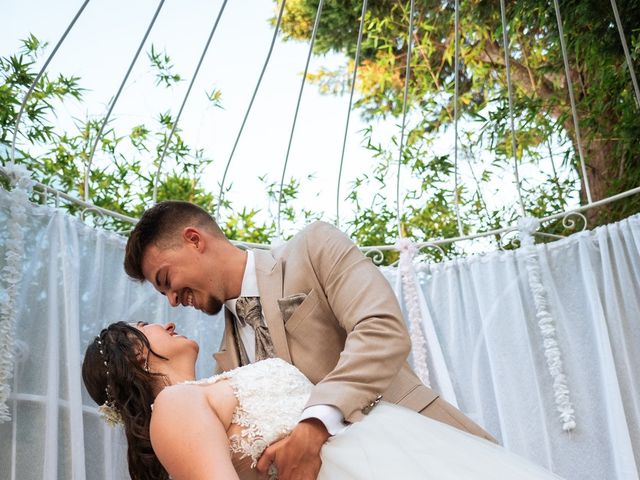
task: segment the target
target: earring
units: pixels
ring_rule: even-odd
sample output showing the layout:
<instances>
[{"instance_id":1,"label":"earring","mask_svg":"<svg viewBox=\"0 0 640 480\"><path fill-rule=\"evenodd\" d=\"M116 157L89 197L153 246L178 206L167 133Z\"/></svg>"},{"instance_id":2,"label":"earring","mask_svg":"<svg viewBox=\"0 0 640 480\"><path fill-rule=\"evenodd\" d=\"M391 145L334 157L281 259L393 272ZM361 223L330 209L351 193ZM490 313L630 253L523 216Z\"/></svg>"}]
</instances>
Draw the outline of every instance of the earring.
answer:
<instances>
[{"instance_id":1,"label":"earring","mask_svg":"<svg viewBox=\"0 0 640 480\"><path fill-rule=\"evenodd\" d=\"M147 372L149 372L148 358L146 358L145 361L143 369Z\"/></svg>"}]
</instances>

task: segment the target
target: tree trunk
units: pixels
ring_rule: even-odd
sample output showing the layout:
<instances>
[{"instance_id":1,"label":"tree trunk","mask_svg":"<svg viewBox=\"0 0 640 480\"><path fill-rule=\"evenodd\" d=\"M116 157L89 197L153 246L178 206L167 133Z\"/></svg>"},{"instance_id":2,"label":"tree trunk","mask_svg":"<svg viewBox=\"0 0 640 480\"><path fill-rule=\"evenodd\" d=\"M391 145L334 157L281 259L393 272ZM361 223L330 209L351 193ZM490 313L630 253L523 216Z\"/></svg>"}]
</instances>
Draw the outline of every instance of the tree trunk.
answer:
<instances>
[{"instance_id":1,"label":"tree trunk","mask_svg":"<svg viewBox=\"0 0 640 480\"><path fill-rule=\"evenodd\" d=\"M569 119L565 123L565 127L574 146L575 158L575 168L581 181L580 192L580 203L584 205L588 204L587 187L588 182L592 202L604 199L619 192L614 187L619 187L620 181L623 174L623 159L619 158L616 149L616 142L603 132L590 129L581 129L581 143L587 177L587 182L585 182L581 165L573 120ZM592 228L603 223L608 223L614 220L611 216L613 212L612 206L608 205L585 211L589 227Z\"/></svg>"}]
</instances>

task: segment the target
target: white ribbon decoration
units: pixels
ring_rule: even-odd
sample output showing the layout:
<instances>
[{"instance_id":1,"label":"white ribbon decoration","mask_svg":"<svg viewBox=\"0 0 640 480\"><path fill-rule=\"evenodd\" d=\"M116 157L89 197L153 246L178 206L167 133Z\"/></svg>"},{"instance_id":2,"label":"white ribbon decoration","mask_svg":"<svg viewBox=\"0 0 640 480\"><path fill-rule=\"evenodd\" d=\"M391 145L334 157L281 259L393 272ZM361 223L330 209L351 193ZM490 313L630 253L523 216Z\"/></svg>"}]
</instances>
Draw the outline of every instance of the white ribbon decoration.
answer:
<instances>
[{"instance_id":1,"label":"white ribbon decoration","mask_svg":"<svg viewBox=\"0 0 640 480\"><path fill-rule=\"evenodd\" d=\"M5 287L0 289L0 423L12 420L7 402L11 391L10 381L13 376L15 355L15 326L17 314L16 308L17 304L16 300L22 277L22 265L24 257L24 239L23 229L26 222L26 208L29 203L29 194L33 185L28 170L22 165L10 163L4 167L13 188L10 197L10 215L7 221L8 236L6 245L5 260L5 265L0 272Z\"/></svg>"},{"instance_id":2,"label":"white ribbon decoration","mask_svg":"<svg viewBox=\"0 0 640 480\"><path fill-rule=\"evenodd\" d=\"M533 296L538 324L543 339L544 353L549 373L553 380L554 400L562 423L562 427L565 432L572 431L576 426L574 407L571 401L566 374L564 373L561 350L557 340L555 322L548 309L547 295L544 287L533 236L540 224L539 220L531 217L520 218L518 228L521 234L521 247L525 256L525 262L528 274L529 285Z\"/></svg>"},{"instance_id":3,"label":"white ribbon decoration","mask_svg":"<svg viewBox=\"0 0 640 480\"><path fill-rule=\"evenodd\" d=\"M402 285L402 292L407 311L409 330L412 346L413 366L415 372L425 385L431 386L430 374L427 362L427 350L430 354L434 377L441 396L457 408L457 400L441 346L437 337L435 327L424 296L418 285L418 280L413 261L414 257L418 250L415 244L407 238L402 238L395 244L400 253L398 270Z\"/></svg>"},{"instance_id":4,"label":"white ribbon decoration","mask_svg":"<svg viewBox=\"0 0 640 480\"><path fill-rule=\"evenodd\" d=\"M429 370L427 365L426 346L426 340L420 325L422 317L418 300L418 292L413 265L413 258L416 252L416 248L413 242L406 238L400 238L396 244L396 248L400 251L399 270L402 283L402 289L403 295L407 308L409 331L412 347L413 368L416 374L425 385L430 386Z\"/></svg>"}]
</instances>

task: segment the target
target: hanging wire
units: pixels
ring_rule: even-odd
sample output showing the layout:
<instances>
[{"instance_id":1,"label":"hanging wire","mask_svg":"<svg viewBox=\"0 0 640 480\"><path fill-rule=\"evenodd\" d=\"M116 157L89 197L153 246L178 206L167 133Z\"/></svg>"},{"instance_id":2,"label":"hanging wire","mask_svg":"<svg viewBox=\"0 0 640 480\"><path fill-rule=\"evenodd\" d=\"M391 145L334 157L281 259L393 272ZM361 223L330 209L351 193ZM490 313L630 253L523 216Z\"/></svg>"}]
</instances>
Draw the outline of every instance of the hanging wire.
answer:
<instances>
[{"instance_id":1,"label":"hanging wire","mask_svg":"<svg viewBox=\"0 0 640 480\"><path fill-rule=\"evenodd\" d=\"M455 0L454 27L454 73L455 77L454 86L454 161L454 177L455 181L454 190L454 205L459 235L464 236L460 213L460 202L458 184L459 177L458 172L458 147L459 139L458 135L459 97L459 59L460 55L459 50L459 15L460 9L459 4L459 0Z\"/></svg>"},{"instance_id":2,"label":"hanging wire","mask_svg":"<svg viewBox=\"0 0 640 480\"><path fill-rule=\"evenodd\" d=\"M636 100L638 106L640 109L640 89L637 80L634 67L632 61L628 48L627 42L624 33L617 6L616 0L611 0L611 3L615 18L617 27L620 37L625 56L626 61L628 66L631 78L634 89Z\"/></svg>"},{"instance_id":3,"label":"hanging wire","mask_svg":"<svg viewBox=\"0 0 640 480\"><path fill-rule=\"evenodd\" d=\"M307 75L309 65L321 16L324 3L324 0L320 0L318 7L314 24L307 57L297 101L291 129L287 150L283 167L280 185L278 201L277 222L277 236L281 238L281 208L283 201L283 191L284 183L291 147L296 124Z\"/></svg>"},{"instance_id":4,"label":"hanging wire","mask_svg":"<svg viewBox=\"0 0 640 480\"><path fill-rule=\"evenodd\" d=\"M222 180L220 184L219 194L218 194L215 218L219 221L220 217L220 213L223 196L224 187L228 171L236 149L252 107L254 101L260 86L274 47L279 31L284 10L286 2L286 0L282 0L276 24L270 46L264 63L252 96L233 146L225 167Z\"/></svg>"},{"instance_id":5,"label":"hanging wire","mask_svg":"<svg viewBox=\"0 0 640 480\"><path fill-rule=\"evenodd\" d=\"M589 180L587 176L586 166L582 149L582 144L581 140L579 123L573 90L573 86L571 76L564 36L563 25L558 0L554 0L554 4L562 52L566 78L572 113L576 136L576 142L578 146L578 150L581 168L588 204L593 203L590 188Z\"/></svg>"},{"instance_id":6,"label":"hanging wire","mask_svg":"<svg viewBox=\"0 0 640 480\"><path fill-rule=\"evenodd\" d=\"M525 216L525 207L521 192L521 185L518 168L518 164L516 140L513 109L513 100L512 85L510 71L510 58L509 43L507 33L508 26L506 20L506 12L504 0L500 0L501 16L503 39L505 58L505 64L508 92L509 110L512 148L512 153L514 161L514 174L518 197L519 204L521 212L521 216Z\"/></svg>"},{"instance_id":7,"label":"hanging wire","mask_svg":"<svg viewBox=\"0 0 640 480\"><path fill-rule=\"evenodd\" d=\"M107 113L97 133L89 155L87 166L85 171L84 184L84 198L85 202L89 200L89 180L92 162L97 146L100 141L104 129L107 124L113 110L123 90L129 76L149 35L150 32L164 4L165 0L160 0L159 4L145 33L143 38L125 75L115 96L111 102Z\"/></svg>"},{"instance_id":8,"label":"hanging wire","mask_svg":"<svg viewBox=\"0 0 640 480\"><path fill-rule=\"evenodd\" d=\"M89 2L89 0L85 0L57 43L29 88L21 104L21 106L16 119L12 141L11 152L11 163L15 163L16 141L22 115L26 107L28 100L35 89L39 81L53 58L80 16Z\"/></svg>"},{"instance_id":9,"label":"hanging wire","mask_svg":"<svg viewBox=\"0 0 640 480\"><path fill-rule=\"evenodd\" d=\"M340 191L346 145L347 138L354 93L361 50L361 46L364 27L365 17L367 6L367 0L364 0L362 8L354 63L354 68L352 76L350 94L346 121L340 160L337 184L336 201L336 226L340 229Z\"/></svg>"},{"instance_id":10,"label":"hanging wire","mask_svg":"<svg viewBox=\"0 0 640 480\"><path fill-rule=\"evenodd\" d=\"M404 141L404 134L406 119L407 102L411 69L410 65L412 48L413 28L414 6L414 0L411 0L410 7L410 13L406 64L404 92L403 98L402 117L401 131L399 151L398 166L396 186L396 203L398 230L399 239L404 237L401 220L400 187L401 168L403 155Z\"/></svg>"},{"instance_id":11,"label":"hanging wire","mask_svg":"<svg viewBox=\"0 0 640 480\"><path fill-rule=\"evenodd\" d=\"M209 47L213 36L216 30L228 0L224 0L201 55L185 95L182 103L175 120L160 157L154 181L152 200L155 205L157 201L158 182L163 162L170 144L170 142L175 132L182 113L195 81L200 69Z\"/></svg>"}]
</instances>

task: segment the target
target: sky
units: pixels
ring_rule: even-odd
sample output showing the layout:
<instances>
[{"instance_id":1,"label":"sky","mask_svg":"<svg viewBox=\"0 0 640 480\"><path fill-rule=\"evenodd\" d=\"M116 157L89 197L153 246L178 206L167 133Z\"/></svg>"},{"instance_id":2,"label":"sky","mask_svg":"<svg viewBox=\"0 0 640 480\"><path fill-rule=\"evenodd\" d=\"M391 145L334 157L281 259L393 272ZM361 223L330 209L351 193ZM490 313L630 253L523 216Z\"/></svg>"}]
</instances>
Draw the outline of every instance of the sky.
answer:
<instances>
[{"instance_id":1,"label":"sky","mask_svg":"<svg viewBox=\"0 0 640 480\"><path fill-rule=\"evenodd\" d=\"M274 3L269 0L241 0L228 3L179 125L188 144L205 150L214 160L203 183L217 193L220 180L268 50L273 30L268 20L275 14ZM114 124L122 131L139 123L153 121L159 112L177 113L200 55L222 2L215 0L192 0L180 2L168 0L164 5L145 47L113 112ZM158 3L150 0L126 1L119 0L99 1L90 2L48 69L51 74L59 72L81 76L81 86L90 89L84 94L82 104L71 101L62 105L58 122L72 128L72 118L106 113L108 100L115 94ZM227 182L234 183L230 198L238 205L265 205L264 187L257 177L266 174L273 181L279 181L282 173L299 89L308 50L308 44L278 41L230 167ZM348 106L348 97L320 96L315 86L306 84L287 166L287 175L302 179L300 205L319 206L333 217L340 156ZM0 54L4 56L18 51L21 39L31 33L49 42L49 52L79 8L82 1L0 0L4 26L0 33ZM369 154L360 147L360 130L367 126L353 113L347 146L342 191L347 191L350 181L369 164ZM153 78L146 54L152 44L158 50L167 52L184 80L170 89L153 88ZM346 61L341 55L312 58L310 71L322 66L336 67ZM206 100L205 92L214 88L221 90L223 109L215 108ZM311 174L313 181L303 182Z\"/></svg>"},{"instance_id":2,"label":"sky","mask_svg":"<svg viewBox=\"0 0 640 480\"><path fill-rule=\"evenodd\" d=\"M276 12L273 0L235 0L228 3L179 125L187 144L204 150L215 161L205 172L203 184L217 194L220 180L268 50L273 30L269 20ZM161 111L177 113L206 40L223 0L167 0L112 115L116 129L123 132L140 123L152 123ZM48 69L51 75L61 72L81 76L81 86L87 88L82 103L71 101L60 106L57 120L64 128L73 129L73 119L106 114L109 99L115 94L158 4L151 0L93 0L88 5ZM279 40L276 44L262 83L230 167L227 182L234 186L228 197L238 207L261 208L266 216L275 216L277 205L268 204L264 186L257 177L266 174L270 181L280 181L309 44ZM324 212L324 219L331 221L335 218L336 190L340 157L348 107L348 96L321 96L314 85L306 84L287 166L287 178L293 176L301 180L300 197L294 206ZM79 0L0 0L3 27L0 31L0 55L5 56L19 51L21 40L31 33L50 44L47 55L83 2ZM354 111L351 116L341 189L344 198L356 176L373 168L372 154L362 147L362 130L369 126ZM166 51L184 81L169 89L155 87L151 67L146 55L152 44L158 51ZM401 132L398 119L372 124L374 139L390 146L390 137ZM516 197L513 180L506 174L502 185L495 185L496 196L487 195L488 203ZM346 61L340 54L312 57L310 71L343 65ZM222 109L213 107L206 99L206 93L214 88L222 92ZM388 180L389 206L394 208L396 180ZM445 152L453 149L451 138L441 138L435 146ZM341 207L341 218L354 214L344 202ZM473 180L462 168L462 183ZM522 175L536 176L540 172L523 170ZM401 190L407 188L406 179L401 178Z\"/></svg>"}]
</instances>

